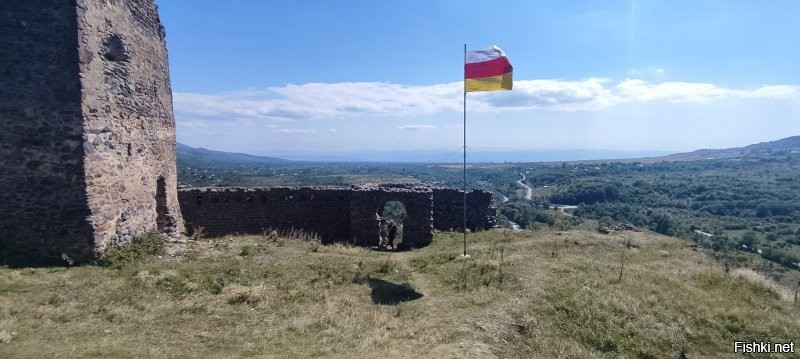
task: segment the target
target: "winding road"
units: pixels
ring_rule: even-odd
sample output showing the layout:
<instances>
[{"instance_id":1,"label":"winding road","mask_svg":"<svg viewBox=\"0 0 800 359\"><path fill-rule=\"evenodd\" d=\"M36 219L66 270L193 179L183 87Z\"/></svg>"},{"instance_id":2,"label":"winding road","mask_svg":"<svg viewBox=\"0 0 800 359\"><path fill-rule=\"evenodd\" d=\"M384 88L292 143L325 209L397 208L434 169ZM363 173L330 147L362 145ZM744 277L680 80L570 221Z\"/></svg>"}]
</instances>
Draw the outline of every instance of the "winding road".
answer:
<instances>
[{"instance_id":1,"label":"winding road","mask_svg":"<svg viewBox=\"0 0 800 359\"><path fill-rule=\"evenodd\" d=\"M526 185L521 181L525 181L525 177L524 174L520 173L522 177L522 179L517 181L517 183L526 189L526 194L525 198L530 201L532 197L532 188ZM514 231L522 231L523 229L516 223L509 221ZM509 199L504 194L502 202L507 202Z\"/></svg>"},{"instance_id":2,"label":"winding road","mask_svg":"<svg viewBox=\"0 0 800 359\"><path fill-rule=\"evenodd\" d=\"M572 216L573 215L565 211L571 209L575 209L579 206L571 205L567 205L553 204L553 206L557 208L560 212L568 216ZM525 198L528 200L532 200L532 188L524 184L523 182L525 178L524 174L520 173L522 179L517 181L518 184L526 188L526 194Z\"/></svg>"},{"instance_id":3,"label":"winding road","mask_svg":"<svg viewBox=\"0 0 800 359\"><path fill-rule=\"evenodd\" d=\"M517 181L517 185L518 184L526 189L525 199L532 200L532 187L525 184L523 182L526 178L524 174L520 172L521 179ZM573 215L565 210L574 209L578 207L573 205L561 205L555 204L554 207L558 209L561 213L567 216L571 216ZM509 222L512 224L512 228L516 231L523 230L515 222ZM507 202L509 199L504 194L502 202Z\"/></svg>"},{"instance_id":4,"label":"winding road","mask_svg":"<svg viewBox=\"0 0 800 359\"><path fill-rule=\"evenodd\" d=\"M524 184L523 182L525 179L525 175L522 173L519 174L523 177L521 179L517 181L518 184L526 189L526 192L525 199L530 200L532 199L532 188Z\"/></svg>"}]
</instances>

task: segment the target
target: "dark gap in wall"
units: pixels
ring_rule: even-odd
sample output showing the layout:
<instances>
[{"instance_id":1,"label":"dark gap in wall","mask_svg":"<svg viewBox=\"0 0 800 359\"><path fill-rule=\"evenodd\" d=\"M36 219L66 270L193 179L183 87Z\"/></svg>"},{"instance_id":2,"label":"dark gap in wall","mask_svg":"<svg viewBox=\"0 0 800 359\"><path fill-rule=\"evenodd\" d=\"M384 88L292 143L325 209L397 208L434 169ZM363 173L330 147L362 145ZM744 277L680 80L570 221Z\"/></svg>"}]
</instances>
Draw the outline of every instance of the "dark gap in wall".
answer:
<instances>
[{"instance_id":1,"label":"dark gap in wall","mask_svg":"<svg viewBox=\"0 0 800 359\"><path fill-rule=\"evenodd\" d=\"M156 182L156 212L157 216L156 220L157 230L162 233L166 231L171 221L168 211L166 195L166 190L165 179L163 176L159 176Z\"/></svg>"},{"instance_id":2,"label":"dark gap in wall","mask_svg":"<svg viewBox=\"0 0 800 359\"><path fill-rule=\"evenodd\" d=\"M403 242L403 226L407 216L406 206L400 201L386 201L379 209L379 214L385 219L394 222L396 227L394 238L391 238L390 226L387 230L389 235L389 245L396 246Z\"/></svg>"},{"instance_id":3,"label":"dark gap in wall","mask_svg":"<svg viewBox=\"0 0 800 359\"><path fill-rule=\"evenodd\" d=\"M115 62L122 62L130 60L130 54L122 38L119 34L113 34L105 39L103 44L104 48L104 57L109 60Z\"/></svg>"}]
</instances>

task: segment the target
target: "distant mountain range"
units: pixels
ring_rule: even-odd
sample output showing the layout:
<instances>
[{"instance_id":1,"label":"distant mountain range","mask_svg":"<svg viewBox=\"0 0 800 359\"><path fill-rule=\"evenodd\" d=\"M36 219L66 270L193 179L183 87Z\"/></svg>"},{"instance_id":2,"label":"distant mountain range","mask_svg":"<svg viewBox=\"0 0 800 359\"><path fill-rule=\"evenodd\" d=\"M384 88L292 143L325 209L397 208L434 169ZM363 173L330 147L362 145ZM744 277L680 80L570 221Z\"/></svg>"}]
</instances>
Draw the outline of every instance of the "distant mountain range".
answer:
<instances>
[{"instance_id":1,"label":"distant mountain range","mask_svg":"<svg viewBox=\"0 0 800 359\"><path fill-rule=\"evenodd\" d=\"M259 163L281 163L292 162L288 160L274 157L257 156L241 153L235 153L211 150L204 148L194 148L177 142L176 149L176 156L178 161L184 161L196 163L215 163L215 162L252 164Z\"/></svg>"},{"instance_id":2,"label":"distant mountain range","mask_svg":"<svg viewBox=\"0 0 800 359\"><path fill-rule=\"evenodd\" d=\"M587 159L620 159L638 157L660 156L672 153L668 151L626 151L604 150L575 149L563 150L528 150L485 148L472 148L467 151L467 161L483 163L525 162L568 161ZM455 150L403 150L399 151L383 150L323 153L289 153L282 156L293 159L308 161L353 162L397 162L436 163L459 163L463 160L461 149Z\"/></svg>"},{"instance_id":3,"label":"distant mountain range","mask_svg":"<svg viewBox=\"0 0 800 359\"><path fill-rule=\"evenodd\" d=\"M793 136L773 141L763 142L742 147L729 148L725 149L702 149L686 153L678 153L665 156L657 159L662 160L670 161L691 160L714 159L725 159L781 155L796 154L800 155L800 136Z\"/></svg>"},{"instance_id":4,"label":"distant mountain range","mask_svg":"<svg viewBox=\"0 0 800 359\"><path fill-rule=\"evenodd\" d=\"M593 161L606 160L645 161L649 162L662 161L678 161L712 159L726 159L759 156L767 156L793 154L800 154L800 136L793 136L778 140L759 143L741 147L722 149L702 149L685 153L672 153L665 151L628 151L576 149L572 150L518 150L496 149L474 149L468 152L467 162L534 162L557 161ZM292 160L281 158L210 150L203 148L195 148L178 143L176 148L178 160L197 163L242 163L246 164L267 163L288 163L296 161L323 162L413 162L456 163L461 162L461 151L414 150L394 151L372 151L325 153L309 153L300 152L287 154Z\"/></svg>"}]
</instances>

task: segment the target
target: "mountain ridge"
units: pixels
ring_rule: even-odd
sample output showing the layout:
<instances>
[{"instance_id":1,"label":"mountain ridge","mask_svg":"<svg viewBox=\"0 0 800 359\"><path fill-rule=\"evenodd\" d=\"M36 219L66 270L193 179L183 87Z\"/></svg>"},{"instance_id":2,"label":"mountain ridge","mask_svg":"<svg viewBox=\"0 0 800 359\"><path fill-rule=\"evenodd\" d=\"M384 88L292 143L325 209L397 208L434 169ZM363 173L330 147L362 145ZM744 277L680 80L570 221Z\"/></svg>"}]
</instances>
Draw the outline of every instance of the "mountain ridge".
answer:
<instances>
[{"instance_id":1,"label":"mountain ridge","mask_svg":"<svg viewBox=\"0 0 800 359\"><path fill-rule=\"evenodd\" d=\"M595 150L582 149L552 150L477 149L467 153L469 162L560 162L631 161L684 161L714 159L729 159L764 156L800 154L800 136L791 136L777 140L761 142L745 146L720 149L699 149L691 152L669 153L665 151L643 151ZM310 153L299 152L292 155L295 159L211 150L201 147L195 148L177 142L176 153L179 161L187 161L209 163L225 162L250 163L333 162L420 162L455 163L461 160L461 152L434 150L380 151L346 152L336 153Z\"/></svg>"},{"instance_id":2,"label":"mountain ridge","mask_svg":"<svg viewBox=\"0 0 800 359\"><path fill-rule=\"evenodd\" d=\"M781 139L756 143L741 147L736 147L720 149L701 149L690 152L671 154L663 157L664 160L690 160L713 159L730 159L754 156L768 156L777 155L800 154L800 136L792 136Z\"/></svg>"},{"instance_id":3,"label":"mountain ridge","mask_svg":"<svg viewBox=\"0 0 800 359\"><path fill-rule=\"evenodd\" d=\"M196 148L186 145L180 143L176 143L176 156L178 161L209 162L227 162L250 163L287 163L292 161L283 158L263 156L259 156L242 153L211 150L201 147Z\"/></svg>"}]
</instances>

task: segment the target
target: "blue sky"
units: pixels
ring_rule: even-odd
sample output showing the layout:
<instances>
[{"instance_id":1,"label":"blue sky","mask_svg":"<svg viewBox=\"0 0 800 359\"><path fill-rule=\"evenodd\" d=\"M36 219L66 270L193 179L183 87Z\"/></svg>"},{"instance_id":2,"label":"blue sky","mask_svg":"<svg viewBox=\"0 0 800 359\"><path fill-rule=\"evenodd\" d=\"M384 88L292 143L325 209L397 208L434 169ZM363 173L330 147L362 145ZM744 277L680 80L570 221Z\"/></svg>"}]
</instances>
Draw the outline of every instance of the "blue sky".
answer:
<instances>
[{"instance_id":1,"label":"blue sky","mask_svg":"<svg viewBox=\"0 0 800 359\"><path fill-rule=\"evenodd\" d=\"M793 16L800 13L800 1L435 1L245 1L156 0L166 29L179 142L228 151L287 156L304 152L336 152L412 149L439 149L457 154L461 145L463 44L474 50L497 44L507 53L514 66L515 89L510 92L468 93L467 148L661 150L679 151L737 146L800 134L800 24Z\"/></svg>"}]
</instances>

